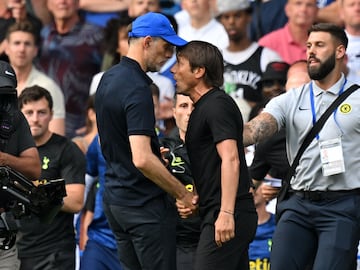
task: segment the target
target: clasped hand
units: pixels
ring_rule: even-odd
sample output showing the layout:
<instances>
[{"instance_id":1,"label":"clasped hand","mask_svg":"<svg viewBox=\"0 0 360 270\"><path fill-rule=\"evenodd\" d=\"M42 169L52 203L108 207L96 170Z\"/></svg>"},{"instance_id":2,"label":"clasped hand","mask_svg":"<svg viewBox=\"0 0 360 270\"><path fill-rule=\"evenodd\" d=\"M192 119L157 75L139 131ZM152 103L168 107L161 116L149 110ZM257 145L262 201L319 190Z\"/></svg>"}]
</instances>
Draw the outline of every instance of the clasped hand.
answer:
<instances>
[{"instance_id":1,"label":"clasped hand","mask_svg":"<svg viewBox=\"0 0 360 270\"><path fill-rule=\"evenodd\" d=\"M197 214L198 208L198 202L199 198L198 195L194 195L192 192L188 192L188 194L182 198L180 199L176 199L176 204L178 211L179 214L181 218L188 218Z\"/></svg>"}]
</instances>

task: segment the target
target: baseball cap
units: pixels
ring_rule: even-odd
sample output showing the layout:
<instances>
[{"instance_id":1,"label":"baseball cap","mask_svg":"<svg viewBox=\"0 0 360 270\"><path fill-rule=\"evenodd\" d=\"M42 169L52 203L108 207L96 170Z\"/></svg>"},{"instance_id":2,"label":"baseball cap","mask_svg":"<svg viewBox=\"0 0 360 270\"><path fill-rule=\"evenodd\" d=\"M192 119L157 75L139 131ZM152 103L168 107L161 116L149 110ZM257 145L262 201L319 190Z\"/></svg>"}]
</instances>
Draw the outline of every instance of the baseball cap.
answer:
<instances>
[{"instance_id":1,"label":"baseball cap","mask_svg":"<svg viewBox=\"0 0 360 270\"><path fill-rule=\"evenodd\" d=\"M273 80L286 81L287 77L287 72L289 68L289 64L285 62L276 61L274 62L270 62L267 66L265 72L264 72L260 81L261 82Z\"/></svg>"},{"instance_id":2,"label":"baseball cap","mask_svg":"<svg viewBox=\"0 0 360 270\"><path fill-rule=\"evenodd\" d=\"M2 94L13 93L17 86L17 80L15 72L9 63L8 63L4 61L0 60L0 94Z\"/></svg>"},{"instance_id":3,"label":"baseball cap","mask_svg":"<svg viewBox=\"0 0 360 270\"><path fill-rule=\"evenodd\" d=\"M251 8L250 1L248 0L218 0L217 3L217 15L221 15L223 13L231 11L244 10Z\"/></svg>"},{"instance_id":4,"label":"baseball cap","mask_svg":"<svg viewBox=\"0 0 360 270\"><path fill-rule=\"evenodd\" d=\"M163 39L173 45L178 46L183 46L187 44L187 41L179 37L176 33L173 27L167 17L159 13L149 12L134 20L132 24L132 28L128 35L130 37L144 37L146 36L159 37Z\"/></svg>"}]
</instances>

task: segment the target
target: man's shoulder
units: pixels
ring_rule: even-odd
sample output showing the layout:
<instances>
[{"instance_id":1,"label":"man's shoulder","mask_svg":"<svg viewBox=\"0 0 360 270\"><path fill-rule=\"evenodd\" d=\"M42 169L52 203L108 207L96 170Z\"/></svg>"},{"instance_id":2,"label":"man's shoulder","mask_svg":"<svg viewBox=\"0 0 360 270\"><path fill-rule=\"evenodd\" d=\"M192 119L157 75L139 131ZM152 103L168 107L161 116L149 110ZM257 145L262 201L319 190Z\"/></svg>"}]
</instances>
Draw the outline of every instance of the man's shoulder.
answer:
<instances>
[{"instance_id":1,"label":"man's shoulder","mask_svg":"<svg viewBox=\"0 0 360 270\"><path fill-rule=\"evenodd\" d=\"M66 137L55 133L53 133L50 138L43 146L47 147L54 146L58 147L62 147L72 142Z\"/></svg>"},{"instance_id":2,"label":"man's shoulder","mask_svg":"<svg viewBox=\"0 0 360 270\"><path fill-rule=\"evenodd\" d=\"M49 76L34 66L33 67L30 74L30 75L26 84L26 87L28 87L36 84L44 88L50 92L50 93L59 91L62 92L59 85Z\"/></svg>"},{"instance_id":3,"label":"man's shoulder","mask_svg":"<svg viewBox=\"0 0 360 270\"><path fill-rule=\"evenodd\" d=\"M40 147L42 151L40 152L56 152L57 155L62 157L70 157L79 161L79 159L85 159L85 157L83 153L77 145L70 139L64 136L54 133L53 133L51 137L44 145L40 146Z\"/></svg>"},{"instance_id":4,"label":"man's shoulder","mask_svg":"<svg viewBox=\"0 0 360 270\"><path fill-rule=\"evenodd\" d=\"M79 31L76 31L79 36L91 39L96 42L100 42L103 38L103 33L104 33L103 29L99 26L86 22L80 22L78 25L77 30Z\"/></svg>"},{"instance_id":5,"label":"man's shoulder","mask_svg":"<svg viewBox=\"0 0 360 270\"><path fill-rule=\"evenodd\" d=\"M280 28L269 33L265 35L260 39L258 43L262 46L266 46L265 47L269 44L267 43L275 43L273 42L279 43L279 38L285 37L289 36L288 35L287 25L283 26L285 27Z\"/></svg>"}]
</instances>

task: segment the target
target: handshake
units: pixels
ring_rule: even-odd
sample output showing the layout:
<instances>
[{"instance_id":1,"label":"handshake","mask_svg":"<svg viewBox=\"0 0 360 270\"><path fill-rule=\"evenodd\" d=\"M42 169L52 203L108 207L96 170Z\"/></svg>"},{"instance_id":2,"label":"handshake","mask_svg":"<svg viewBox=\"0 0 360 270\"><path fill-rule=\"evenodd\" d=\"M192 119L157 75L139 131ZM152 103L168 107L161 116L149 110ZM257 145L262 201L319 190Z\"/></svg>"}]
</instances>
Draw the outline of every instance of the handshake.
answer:
<instances>
[{"instance_id":1,"label":"handshake","mask_svg":"<svg viewBox=\"0 0 360 270\"><path fill-rule=\"evenodd\" d=\"M195 193L188 191L188 194L179 199L176 199L176 204L178 212L181 218L187 218L192 217L198 214L198 203L199 197Z\"/></svg>"}]
</instances>

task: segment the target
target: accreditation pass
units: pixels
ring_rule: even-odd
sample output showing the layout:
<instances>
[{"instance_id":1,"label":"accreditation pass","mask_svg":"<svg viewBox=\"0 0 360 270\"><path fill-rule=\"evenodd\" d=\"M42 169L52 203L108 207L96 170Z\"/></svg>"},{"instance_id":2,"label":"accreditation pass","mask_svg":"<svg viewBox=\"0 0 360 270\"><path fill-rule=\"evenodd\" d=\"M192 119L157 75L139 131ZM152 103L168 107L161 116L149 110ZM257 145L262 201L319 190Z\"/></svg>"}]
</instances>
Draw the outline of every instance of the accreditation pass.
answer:
<instances>
[{"instance_id":1,"label":"accreditation pass","mask_svg":"<svg viewBox=\"0 0 360 270\"><path fill-rule=\"evenodd\" d=\"M341 139L340 138L336 138L334 139L322 141L319 142L320 152L322 167L322 171L324 176L329 176L345 172L344 158L343 155Z\"/></svg>"}]
</instances>

